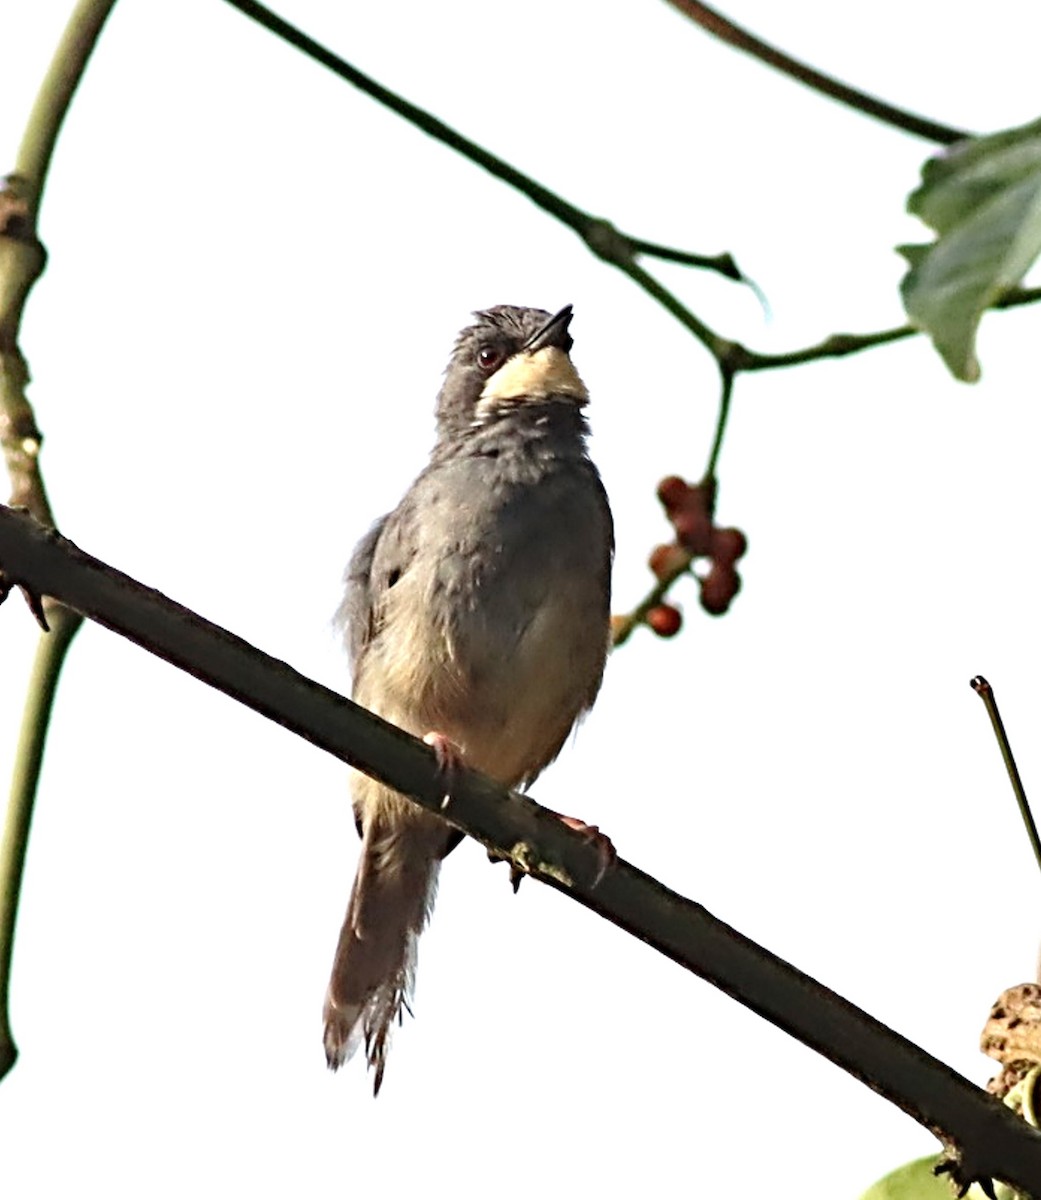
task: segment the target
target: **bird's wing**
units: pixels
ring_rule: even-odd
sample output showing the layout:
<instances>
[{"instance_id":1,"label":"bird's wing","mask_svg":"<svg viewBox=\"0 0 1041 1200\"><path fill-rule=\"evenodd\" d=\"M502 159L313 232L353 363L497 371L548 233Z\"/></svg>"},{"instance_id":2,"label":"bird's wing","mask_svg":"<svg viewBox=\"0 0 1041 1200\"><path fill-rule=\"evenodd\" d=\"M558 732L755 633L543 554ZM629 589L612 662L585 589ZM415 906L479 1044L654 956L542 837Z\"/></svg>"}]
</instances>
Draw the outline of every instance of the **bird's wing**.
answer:
<instances>
[{"instance_id":1,"label":"bird's wing","mask_svg":"<svg viewBox=\"0 0 1041 1200\"><path fill-rule=\"evenodd\" d=\"M403 502L396 510L378 520L357 545L345 574L345 595L336 615L336 623L343 631L352 672L357 677L359 663L366 649L379 633L385 596L406 571L415 556L416 546L412 528L413 506Z\"/></svg>"},{"instance_id":2,"label":"bird's wing","mask_svg":"<svg viewBox=\"0 0 1041 1200\"><path fill-rule=\"evenodd\" d=\"M375 632L372 566L377 545L389 518L386 514L377 520L355 548L344 576L345 590L343 599L336 613L335 624L343 633L352 672L356 671L359 658L367 645L371 642Z\"/></svg>"}]
</instances>

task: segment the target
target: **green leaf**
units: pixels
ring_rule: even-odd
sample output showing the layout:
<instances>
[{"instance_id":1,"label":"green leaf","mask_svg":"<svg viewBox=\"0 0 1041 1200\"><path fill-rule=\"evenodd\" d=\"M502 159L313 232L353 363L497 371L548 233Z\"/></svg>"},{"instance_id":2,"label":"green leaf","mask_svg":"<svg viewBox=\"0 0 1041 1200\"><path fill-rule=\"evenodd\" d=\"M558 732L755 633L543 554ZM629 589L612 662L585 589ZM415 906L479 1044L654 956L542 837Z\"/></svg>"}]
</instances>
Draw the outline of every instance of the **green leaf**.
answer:
<instances>
[{"instance_id":1,"label":"green leaf","mask_svg":"<svg viewBox=\"0 0 1041 1200\"><path fill-rule=\"evenodd\" d=\"M975 352L976 331L983 312L1017 284L1041 251L1041 120L1027 126L957 143L942 155L925 162L921 186L909 196L908 208L938 233L933 244L898 247L911 267L901 284L904 305L912 322L927 332L955 378L970 382L978 379L980 371Z\"/></svg>"}]
</instances>

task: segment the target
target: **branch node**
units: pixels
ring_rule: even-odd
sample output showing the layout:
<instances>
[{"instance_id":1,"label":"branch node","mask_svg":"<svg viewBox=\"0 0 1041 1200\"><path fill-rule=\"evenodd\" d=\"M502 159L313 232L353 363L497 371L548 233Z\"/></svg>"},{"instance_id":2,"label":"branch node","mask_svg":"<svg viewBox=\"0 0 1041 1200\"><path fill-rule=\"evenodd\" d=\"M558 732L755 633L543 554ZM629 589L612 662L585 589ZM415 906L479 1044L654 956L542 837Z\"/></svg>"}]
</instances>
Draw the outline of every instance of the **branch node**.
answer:
<instances>
[{"instance_id":1,"label":"branch node","mask_svg":"<svg viewBox=\"0 0 1041 1200\"><path fill-rule=\"evenodd\" d=\"M754 360L754 355L740 342L719 338L715 348L717 361L720 371L731 378L749 367Z\"/></svg>"},{"instance_id":2,"label":"branch node","mask_svg":"<svg viewBox=\"0 0 1041 1200\"><path fill-rule=\"evenodd\" d=\"M737 282L749 282L738 266L732 254L728 252L724 252L715 257L716 269L720 274Z\"/></svg>"},{"instance_id":3,"label":"branch node","mask_svg":"<svg viewBox=\"0 0 1041 1200\"><path fill-rule=\"evenodd\" d=\"M0 236L23 242L32 242L36 241L34 215L31 202L32 189L29 180L14 172L3 177L0 183Z\"/></svg>"},{"instance_id":4,"label":"branch node","mask_svg":"<svg viewBox=\"0 0 1041 1200\"><path fill-rule=\"evenodd\" d=\"M519 878L515 878L513 872L518 871L524 874L539 876L552 879L567 888L573 887L574 881L570 874L561 866L541 859L532 845L525 841L519 841L510 848L509 859L511 866L511 882L514 882L514 891L519 885Z\"/></svg>"},{"instance_id":5,"label":"branch node","mask_svg":"<svg viewBox=\"0 0 1041 1200\"><path fill-rule=\"evenodd\" d=\"M590 250L603 260L616 266L625 267L633 262L633 242L606 219L593 218L583 231L583 238Z\"/></svg>"}]
</instances>

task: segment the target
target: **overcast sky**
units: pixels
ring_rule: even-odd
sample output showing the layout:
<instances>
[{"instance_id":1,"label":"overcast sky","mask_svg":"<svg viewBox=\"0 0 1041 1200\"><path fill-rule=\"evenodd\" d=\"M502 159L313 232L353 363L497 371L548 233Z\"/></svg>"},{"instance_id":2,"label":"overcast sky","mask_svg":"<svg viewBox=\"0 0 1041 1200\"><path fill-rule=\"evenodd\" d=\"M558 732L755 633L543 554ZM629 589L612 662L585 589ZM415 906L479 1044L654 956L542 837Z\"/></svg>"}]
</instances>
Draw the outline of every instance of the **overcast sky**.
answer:
<instances>
[{"instance_id":1,"label":"overcast sky","mask_svg":"<svg viewBox=\"0 0 1041 1200\"><path fill-rule=\"evenodd\" d=\"M452 854L421 954L415 1017L397 1035L378 1102L360 1061L333 1078L321 1049L321 1002L357 853L343 766L108 632L86 626L71 651L52 727L27 869L15 961L13 1021L22 1057L0 1089L5 1197L353 1196L708 1195L774 1187L819 1200L849 1197L936 1141L882 1099L700 981L558 895L527 882L517 897L473 843ZM393 505L426 459L435 393L456 331L487 304L574 305L575 361L592 393L593 445L617 518L615 610L629 609L649 587L646 553L669 534L653 492L660 476L701 474L718 404L714 362L667 313L526 200L405 124L217 0L120 0L57 146L40 228L51 255L22 326L49 487L61 530L83 547L342 692L349 676L330 626L345 561L372 519ZM847 359L739 379L720 474L719 519L748 533L743 591L725 619L705 617L687 584L683 633L667 643L642 630L611 660L598 707L533 792L541 802L600 824L627 858L862 1006L981 1084L992 1073L977 1038L995 996L1035 975L1040 884L971 675L994 682L1028 788L1041 782L1039 662L1037 308L984 320L979 386L954 383L924 338ZM282 13L354 63L575 202L638 236L704 252L730 250L769 298L769 318L748 289L683 268L647 264L716 329L760 349L796 349L834 332L900 324L898 243L929 238L903 208L931 146L831 103L720 44L658 0L365 5L286 0ZM921 0L838 11L813 0L730 0L727 13L771 41L866 89L949 124L986 132L1036 119L1040 12L1000 0L963 22ZM0 45L0 158L12 162L26 114L70 4L40 0L9 15ZM0 612L0 776L7 776L35 634L17 597Z\"/></svg>"}]
</instances>

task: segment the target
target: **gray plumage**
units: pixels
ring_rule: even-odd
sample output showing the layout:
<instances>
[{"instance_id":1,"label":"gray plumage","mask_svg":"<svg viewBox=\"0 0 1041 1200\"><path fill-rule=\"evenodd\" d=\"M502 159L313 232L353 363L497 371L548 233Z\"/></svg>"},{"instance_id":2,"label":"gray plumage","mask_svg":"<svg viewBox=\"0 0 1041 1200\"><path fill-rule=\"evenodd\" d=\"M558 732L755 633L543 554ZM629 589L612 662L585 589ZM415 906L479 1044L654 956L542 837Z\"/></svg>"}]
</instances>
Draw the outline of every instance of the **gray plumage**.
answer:
<instances>
[{"instance_id":1,"label":"gray plumage","mask_svg":"<svg viewBox=\"0 0 1041 1200\"><path fill-rule=\"evenodd\" d=\"M529 784L558 754L576 719L592 705L600 685L608 648L612 524L606 494L586 450L585 389L570 362L569 307L553 317L541 310L501 306L482 312L458 338L437 405L438 436L429 462L395 510L375 524L353 553L339 617L345 627L356 701L419 736L435 732L457 746L467 764L511 787ZM459 838L445 823L369 777L352 772L352 795L362 850L323 1011L327 1060L335 1070L363 1040L379 1091L391 1027L409 1003L418 938L433 904L440 861Z\"/></svg>"}]
</instances>

